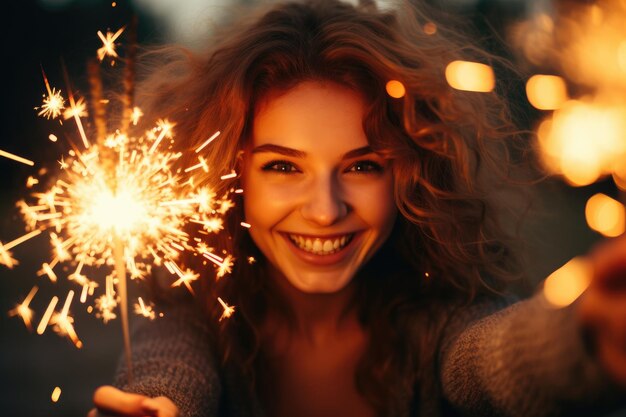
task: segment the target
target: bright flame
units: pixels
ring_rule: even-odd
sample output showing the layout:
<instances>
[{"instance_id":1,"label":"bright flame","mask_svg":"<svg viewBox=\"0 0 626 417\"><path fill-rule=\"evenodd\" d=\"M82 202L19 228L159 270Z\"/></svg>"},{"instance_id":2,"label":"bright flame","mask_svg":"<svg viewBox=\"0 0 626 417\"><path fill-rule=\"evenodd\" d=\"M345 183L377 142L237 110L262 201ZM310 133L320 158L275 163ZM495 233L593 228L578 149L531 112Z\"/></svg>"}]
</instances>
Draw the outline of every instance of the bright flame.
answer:
<instances>
[{"instance_id":1,"label":"bright flame","mask_svg":"<svg viewBox=\"0 0 626 417\"><path fill-rule=\"evenodd\" d=\"M624 233L626 229L626 208L619 202L602 193L598 193L591 197L586 203L585 212L587 222L590 228L608 237L616 237Z\"/></svg>"},{"instance_id":2,"label":"bright flame","mask_svg":"<svg viewBox=\"0 0 626 417\"><path fill-rule=\"evenodd\" d=\"M113 230L119 234L138 232L143 225L143 221L147 219L147 210L145 206L145 201L136 198L139 190L132 191L127 189L120 190L115 194L106 188L96 193L87 202L88 206L86 207L84 220L92 227L97 227L103 230Z\"/></svg>"},{"instance_id":3,"label":"bright flame","mask_svg":"<svg viewBox=\"0 0 626 417\"><path fill-rule=\"evenodd\" d=\"M458 90L477 92L489 92L493 90L495 86L495 77L491 67L480 63L464 61L453 61L446 67L445 76L447 81L450 86Z\"/></svg>"},{"instance_id":4,"label":"bright flame","mask_svg":"<svg viewBox=\"0 0 626 417\"><path fill-rule=\"evenodd\" d=\"M575 257L550 275L544 282L543 293L548 302L555 307L566 307L572 303L586 290L590 283L592 274L590 263L586 259L579 257Z\"/></svg>"}]
</instances>

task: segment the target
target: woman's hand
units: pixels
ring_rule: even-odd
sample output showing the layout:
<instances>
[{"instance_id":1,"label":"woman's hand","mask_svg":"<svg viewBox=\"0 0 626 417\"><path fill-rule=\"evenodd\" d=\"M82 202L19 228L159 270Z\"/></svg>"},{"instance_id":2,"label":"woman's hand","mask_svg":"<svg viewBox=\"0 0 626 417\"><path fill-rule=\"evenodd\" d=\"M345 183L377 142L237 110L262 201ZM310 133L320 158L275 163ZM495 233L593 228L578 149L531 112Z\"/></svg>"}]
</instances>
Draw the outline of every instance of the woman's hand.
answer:
<instances>
[{"instance_id":1,"label":"woman's hand","mask_svg":"<svg viewBox=\"0 0 626 417\"><path fill-rule=\"evenodd\" d=\"M594 270L592 283L581 298L578 311L583 324L589 328L591 334L598 359L608 373L617 383L626 388L626 235L618 238L604 242L591 252L590 258Z\"/></svg>"},{"instance_id":2,"label":"woman's hand","mask_svg":"<svg viewBox=\"0 0 626 417\"><path fill-rule=\"evenodd\" d=\"M179 411L175 404L169 399L164 396L153 398L138 394L128 393L111 386L102 386L97 389L94 394L93 400L96 407L89 412L87 417L105 417L109 416L142 417L150 416L157 417L179 417Z\"/></svg>"}]
</instances>

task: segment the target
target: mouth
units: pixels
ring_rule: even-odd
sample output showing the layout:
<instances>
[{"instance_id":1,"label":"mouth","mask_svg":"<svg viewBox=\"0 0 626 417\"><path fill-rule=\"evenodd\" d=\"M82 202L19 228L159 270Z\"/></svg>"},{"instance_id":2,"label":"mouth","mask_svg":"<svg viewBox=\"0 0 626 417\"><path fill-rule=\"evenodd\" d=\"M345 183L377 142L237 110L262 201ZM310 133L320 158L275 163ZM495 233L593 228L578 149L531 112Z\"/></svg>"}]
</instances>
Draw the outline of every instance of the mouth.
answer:
<instances>
[{"instance_id":1,"label":"mouth","mask_svg":"<svg viewBox=\"0 0 626 417\"><path fill-rule=\"evenodd\" d=\"M326 237L317 237L308 235L288 234L286 235L291 242L299 249L308 253L320 256L327 256L335 254L343 250L351 242L355 235L355 233L346 234Z\"/></svg>"}]
</instances>

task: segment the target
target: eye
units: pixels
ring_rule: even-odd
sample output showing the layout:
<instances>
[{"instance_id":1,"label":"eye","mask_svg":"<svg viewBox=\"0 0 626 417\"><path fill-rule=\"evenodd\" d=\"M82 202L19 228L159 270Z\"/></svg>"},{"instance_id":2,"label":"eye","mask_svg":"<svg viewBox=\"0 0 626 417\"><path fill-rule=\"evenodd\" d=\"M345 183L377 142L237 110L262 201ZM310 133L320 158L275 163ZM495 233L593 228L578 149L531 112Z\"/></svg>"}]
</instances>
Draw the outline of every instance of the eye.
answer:
<instances>
[{"instance_id":1,"label":"eye","mask_svg":"<svg viewBox=\"0 0 626 417\"><path fill-rule=\"evenodd\" d=\"M300 172L296 166L292 163L288 161L284 161L280 160L281 161L272 161L267 163L262 166L262 171L270 172L274 172L282 174L288 174Z\"/></svg>"},{"instance_id":2,"label":"eye","mask_svg":"<svg viewBox=\"0 0 626 417\"><path fill-rule=\"evenodd\" d=\"M358 161L353 164L348 168L347 172L362 173L381 173L384 169L382 165L376 162L369 160L361 160L363 161Z\"/></svg>"}]
</instances>

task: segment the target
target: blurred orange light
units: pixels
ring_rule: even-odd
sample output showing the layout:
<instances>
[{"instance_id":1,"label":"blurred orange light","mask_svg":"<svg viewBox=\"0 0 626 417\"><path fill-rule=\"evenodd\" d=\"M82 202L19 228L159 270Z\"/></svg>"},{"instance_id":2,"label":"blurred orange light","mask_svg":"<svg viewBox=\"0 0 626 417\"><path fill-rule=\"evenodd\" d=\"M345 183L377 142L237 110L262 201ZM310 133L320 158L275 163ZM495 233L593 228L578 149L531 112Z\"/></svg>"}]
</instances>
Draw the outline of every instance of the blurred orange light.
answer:
<instances>
[{"instance_id":1,"label":"blurred orange light","mask_svg":"<svg viewBox=\"0 0 626 417\"><path fill-rule=\"evenodd\" d=\"M464 61L453 61L446 67L445 74L448 84L452 87L458 90L477 92L489 92L493 90L495 86L495 77L491 67L480 63Z\"/></svg>"},{"instance_id":2,"label":"blurred orange light","mask_svg":"<svg viewBox=\"0 0 626 417\"><path fill-rule=\"evenodd\" d=\"M51 398L52 402L56 403L59 399L61 394L61 388L57 386L58 387L55 387L51 395Z\"/></svg>"},{"instance_id":3,"label":"blurred orange light","mask_svg":"<svg viewBox=\"0 0 626 417\"><path fill-rule=\"evenodd\" d=\"M626 129L626 109L618 106L604 105L588 102L571 100L566 102L549 118L542 122L538 130L538 137L544 161L551 171L562 174L571 185L578 186L588 185L598 180L601 176L610 174L618 162L626 158L626 141L622 140Z\"/></svg>"},{"instance_id":4,"label":"blurred orange light","mask_svg":"<svg viewBox=\"0 0 626 417\"><path fill-rule=\"evenodd\" d=\"M615 167L612 173L613 178L615 183L621 190L626 191L626 161L625 161Z\"/></svg>"},{"instance_id":5,"label":"blurred orange light","mask_svg":"<svg viewBox=\"0 0 626 417\"><path fill-rule=\"evenodd\" d=\"M432 22L426 22L428 23L424 24L423 29L424 33L428 35L434 35L437 31L437 26Z\"/></svg>"},{"instance_id":6,"label":"blurred orange light","mask_svg":"<svg viewBox=\"0 0 626 417\"><path fill-rule=\"evenodd\" d=\"M554 307L566 307L576 300L589 286L591 279L591 268L587 260L577 256L551 274L544 282L543 289L543 293L546 300Z\"/></svg>"},{"instance_id":7,"label":"blurred orange light","mask_svg":"<svg viewBox=\"0 0 626 417\"><path fill-rule=\"evenodd\" d=\"M560 76L546 75L534 75L526 82L526 91L529 102L536 108L542 110L554 110L560 108L563 103L567 100L567 93L565 81Z\"/></svg>"},{"instance_id":8,"label":"blurred orange light","mask_svg":"<svg viewBox=\"0 0 626 417\"><path fill-rule=\"evenodd\" d=\"M602 234L607 237L615 237L623 234L626 228L626 211L623 205L619 202L602 193L598 193L591 197L587 202L585 209L586 220L590 228Z\"/></svg>"},{"instance_id":9,"label":"blurred orange light","mask_svg":"<svg viewBox=\"0 0 626 417\"><path fill-rule=\"evenodd\" d=\"M386 83L386 90L389 95L390 96L394 98L401 98L405 95L406 91L406 90L403 84L399 81L395 80L392 80Z\"/></svg>"}]
</instances>

